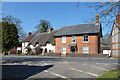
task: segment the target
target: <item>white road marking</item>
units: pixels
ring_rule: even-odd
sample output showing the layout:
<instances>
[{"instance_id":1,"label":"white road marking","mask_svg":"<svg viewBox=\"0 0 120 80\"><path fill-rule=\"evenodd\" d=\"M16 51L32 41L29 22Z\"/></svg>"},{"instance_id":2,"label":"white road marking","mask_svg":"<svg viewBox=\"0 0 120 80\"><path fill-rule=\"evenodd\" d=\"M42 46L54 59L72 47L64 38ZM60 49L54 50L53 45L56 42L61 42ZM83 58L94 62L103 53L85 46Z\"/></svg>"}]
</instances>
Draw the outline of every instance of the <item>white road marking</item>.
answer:
<instances>
[{"instance_id":1,"label":"white road marking","mask_svg":"<svg viewBox=\"0 0 120 80\"><path fill-rule=\"evenodd\" d=\"M99 67L91 66L91 67L103 70L108 71L108 69L101 68Z\"/></svg>"},{"instance_id":2,"label":"white road marking","mask_svg":"<svg viewBox=\"0 0 120 80\"><path fill-rule=\"evenodd\" d=\"M103 65L107 65L107 63L102 63Z\"/></svg>"},{"instance_id":3,"label":"white road marking","mask_svg":"<svg viewBox=\"0 0 120 80\"><path fill-rule=\"evenodd\" d=\"M87 64L83 64L83 65L87 65L91 67L96 68L102 70L108 71L110 70L106 69L94 66L91 66ZM95 64L99 64L101 63L97 63ZM104 63L104 65L105 65L105 64Z\"/></svg>"},{"instance_id":4,"label":"white road marking","mask_svg":"<svg viewBox=\"0 0 120 80\"><path fill-rule=\"evenodd\" d=\"M45 70L43 71L46 72L47 72L56 76L63 78L68 78L66 77L55 73Z\"/></svg>"},{"instance_id":5,"label":"white road marking","mask_svg":"<svg viewBox=\"0 0 120 80\"><path fill-rule=\"evenodd\" d=\"M85 72L84 73L92 75L97 77L99 75L92 73L89 72ZM78 70L74 68L69 68L71 69L79 72L84 72L81 70Z\"/></svg>"},{"instance_id":6,"label":"white road marking","mask_svg":"<svg viewBox=\"0 0 120 80\"><path fill-rule=\"evenodd\" d=\"M95 64L99 64L101 63L97 63Z\"/></svg>"},{"instance_id":7,"label":"white road marking","mask_svg":"<svg viewBox=\"0 0 120 80\"><path fill-rule=\"evenodd\" d=\"M89 65L85 63L85 64L82 65Z\"/></svg>"},{"instance_id":8,"label":"white road marking","mask_svg":"<svg viewBox=\"0 0 120 80\"><path fill-rule=\"evenodd\" d=\"M44 72L49 72L46 70L44 70Z\"/></svg>"},{"instance_id":9,"label":"white road marking","mask_svg":"<svg viewBox=\"0 0 120 80\"><path fill-rule=\"evenodd\" d=\"M84 72L86 73L97 77L99 75L95 74L88 72Z\"/></svg>"},{"instance_id":10,"label":"white road marking","mask_svg":"<svg viewBox=\"0 0 120 80\"><path fill-rule=\"evenodd\" d=\"M78 70L73 68L69 68L76 71L83 72L82 70Z\"/></svg>"}]
</instances>

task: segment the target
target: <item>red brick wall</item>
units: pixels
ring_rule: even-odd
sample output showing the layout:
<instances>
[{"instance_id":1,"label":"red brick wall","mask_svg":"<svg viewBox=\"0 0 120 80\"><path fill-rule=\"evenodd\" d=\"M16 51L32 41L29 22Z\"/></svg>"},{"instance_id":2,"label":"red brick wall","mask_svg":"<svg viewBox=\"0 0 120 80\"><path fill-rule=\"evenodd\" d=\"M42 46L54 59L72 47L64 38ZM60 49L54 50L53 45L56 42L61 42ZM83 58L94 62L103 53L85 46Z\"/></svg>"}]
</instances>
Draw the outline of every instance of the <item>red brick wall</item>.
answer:
<instances>
[{"instance_id":1,"label":"red brick wall","mask_svg":"<svg viewBox=\"0 0 120 80\"><path fill-rule=\"evenodd\" d=\"M80 36L75 36L75 41L77 45L77 49L78 49L76 53L78 53L82 54L83 52L83 46L88 46L89 48L89 54L98 54L100 49L100 41L99 43L100 39L100 34L95 34L97 35L90 35L88 36L89 40L89 42L87 43L83 43L83 36L82 35ZM65 46L66 48L66 53L71 53L69 47L68 46L72 41L72 36L66 36L66 43L62 43L62 37L56 37L55 40L55 45L56 43L55 48L55 53L61 53L61 47Z\"/></svg>"}]
</instances>

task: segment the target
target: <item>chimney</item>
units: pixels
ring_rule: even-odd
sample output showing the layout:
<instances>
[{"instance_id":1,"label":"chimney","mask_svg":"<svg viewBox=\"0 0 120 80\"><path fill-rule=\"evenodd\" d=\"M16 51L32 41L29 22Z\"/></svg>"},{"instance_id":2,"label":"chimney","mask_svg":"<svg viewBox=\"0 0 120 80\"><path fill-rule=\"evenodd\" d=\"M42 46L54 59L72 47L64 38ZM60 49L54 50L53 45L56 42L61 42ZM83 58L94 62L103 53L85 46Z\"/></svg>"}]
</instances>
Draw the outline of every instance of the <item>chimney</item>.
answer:
<instances>
[{"instance_id":1,"label":"chimney","mask_svg":"<svg viewBox=\"0 0 120 80\"><path fill-rule=\"evenodd\" d=\"M33 33L30 32L28 32L28 36L29 36Z\"/></svg>"},{"instance_id":2,"label":"chimney","mask_svg":"<svg viewBox=\"0 0 120 80\"><path fill-rule=\"evenodd\" d=\"M49 27L48 32L49 34L53 29L53 27Z\"/></svg>"},{"instance_id":3,"label":"chimney","mask_svg":"<svg viewBox=\"0 0 120 80\"><path fill-rule=\"evenodd\" d=\"M120 22L120 16L119 12L117 12L116 18L116 22L119 26Z\"/></svg>"},{"instance_id":4,"label":"chimney","mask_svg":"<svg viewBox=\"0 0 120 80\"><path fill-rule=\"evenodd\" d=\"M51 28L49 26L48 33L52 32L51 31Z\"/></svg>"},{"instance_id":5,"label":"chimney","mask_svg":"<svg viewBox=\"0 0 120 80\"><path fill-rule=\"evenodd\" d=\"M97 13L96 16L96 22L94 23L98 24L99 22L99 17Z\"/></svg>"}]
</instances>

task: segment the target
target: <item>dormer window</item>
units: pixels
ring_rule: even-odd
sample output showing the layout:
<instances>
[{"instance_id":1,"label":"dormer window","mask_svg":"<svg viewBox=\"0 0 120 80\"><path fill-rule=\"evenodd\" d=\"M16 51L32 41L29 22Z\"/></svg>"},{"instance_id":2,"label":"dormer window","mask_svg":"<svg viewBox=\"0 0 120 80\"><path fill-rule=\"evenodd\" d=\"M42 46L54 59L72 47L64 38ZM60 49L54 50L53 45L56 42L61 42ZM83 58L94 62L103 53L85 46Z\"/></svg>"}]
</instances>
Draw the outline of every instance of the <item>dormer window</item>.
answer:
<instances>
[{"instance_id":1,"label":"dormer window","mask_svg":"<svg viewBox=\"0 0 120 80\"><path fill-rule=\"evenodd\" d=\"M72 43L75 43L75 36L72 36Z\"/></svg>"},{"instance_id":2,"label":"dormer window","mask_svg":"<svg viewBox=\"0 0 120 80\"><path fill-rule=\"evenodd\" d=\"M88 42L88 35L83 35L83 42L86 43Z\"/></svg>"}]
</instances>

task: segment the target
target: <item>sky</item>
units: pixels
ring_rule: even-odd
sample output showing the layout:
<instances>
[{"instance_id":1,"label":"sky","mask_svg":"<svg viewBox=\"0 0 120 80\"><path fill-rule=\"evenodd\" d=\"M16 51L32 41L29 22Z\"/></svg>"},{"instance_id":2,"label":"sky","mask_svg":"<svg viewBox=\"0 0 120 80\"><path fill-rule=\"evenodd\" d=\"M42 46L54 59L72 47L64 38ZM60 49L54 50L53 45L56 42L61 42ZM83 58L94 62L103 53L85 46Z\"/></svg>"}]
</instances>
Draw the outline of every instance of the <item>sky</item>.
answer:
<instances>
[{"instance_id":1,"label":"sky","mask_svg":"<svg viewBox=\"0 0 120 80\"><path fill-rule=\"evenodd\" d=\"M88 23L85 21L90 18L88 17L92 17L95 18L96 13L94 13L94 10L88 7L87 2L79 2L79 6L77 7L78 2L3 2L2 5L2 11L3 15L1 16L5 17L7 15L11 15L16 18L20 19L22 21L21 25L23 28L23 29L26 33L35 31L36 30L35 27L36 26L40 23L40 20L46 20L50 22L55 30L58 29L59 29L64 26L75 25L80 24L84 24ZM103 36L106 32L105 29L104 31L103 29ZM104 25L103 23L102 25Z\"/></svg>"}]
</instances>

